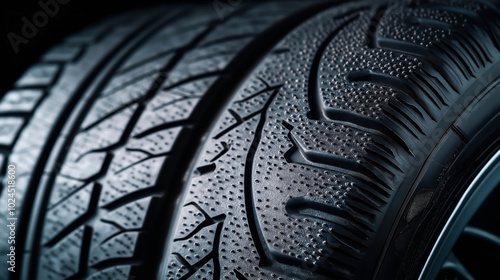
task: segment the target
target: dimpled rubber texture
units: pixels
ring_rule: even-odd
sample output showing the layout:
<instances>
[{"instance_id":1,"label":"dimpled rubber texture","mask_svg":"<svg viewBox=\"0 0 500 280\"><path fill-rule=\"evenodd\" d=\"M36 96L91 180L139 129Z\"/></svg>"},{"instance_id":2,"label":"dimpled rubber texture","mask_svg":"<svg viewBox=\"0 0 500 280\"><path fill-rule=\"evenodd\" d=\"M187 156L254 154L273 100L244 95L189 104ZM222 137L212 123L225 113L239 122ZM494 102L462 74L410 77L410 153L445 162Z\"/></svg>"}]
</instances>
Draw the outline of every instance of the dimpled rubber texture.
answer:
<instances>
[{"instance_id":1,"label":"dimpled rubber texture","mask_svg":"<svg viewBox=\"0 0 500 280\"><path fill-rule=\"evenodd\" d=\"M3 96L0 102L0 166L4 177L7 163L15 165L17 174L17 207L16 274L7 272L7 242L1 242L0 278L44 279L152 279L160 259L165 238L163 221L169 207L175 207L176 194L182 186L175 182L183 178L173 171L178 165L184 173L198 142L206 129L206 117L218 113L210 104L225 96L226 90L239 81L235 69L242 73L248 70L239 64L262 53L249 43L264 45L274 42L264 32L290 16L289 22L306 5L297 1L284 5L273 3L257 4L247 3L220 7L210 6L160 7L113 17L66 39L47 53L18 80L14 88ZM0 238L6 241L9 234L5 226L0 228ZM0 219L7 220L7 207L2 207ZM7 200L7 188L2 186L1 201ZM310 12L299 13L298 19ZM6 177L1 183L6 187Z\"/></svg>"},{"instance_id":2,"label":"dimpled rubber texture","mask_svg":"<svg viewBox=\"0 0 500 280\"><path fill-rule=\"evenodd\" d=\"M187 184L176 227L172 232L172 242L168 248L163 273L165 279L372 279L382 244L374 244L377 234L384 240L390 229L380 227L398 188L419 164L417 158L427 158L429 151L422 148L438 125L448 122L443 117L450 112L459 113L454 105L464 91L483 73L499 61L499 11L497 6L481 1L414 1L387 5L347 4L328 9L302 24L286 36L256 68L232 98L215 123L199 155Z\"/></svg>"}]
</instances>

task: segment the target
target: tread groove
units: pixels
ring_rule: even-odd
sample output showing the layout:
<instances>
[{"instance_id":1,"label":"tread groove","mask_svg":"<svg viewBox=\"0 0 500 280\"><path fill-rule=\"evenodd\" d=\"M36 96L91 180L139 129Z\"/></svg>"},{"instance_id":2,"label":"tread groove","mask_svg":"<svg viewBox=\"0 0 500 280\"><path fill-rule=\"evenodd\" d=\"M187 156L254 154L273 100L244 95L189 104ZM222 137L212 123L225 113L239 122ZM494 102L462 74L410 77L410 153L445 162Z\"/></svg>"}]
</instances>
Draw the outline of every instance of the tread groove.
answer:
<instances>
[{"instance_id":1,"label":"tread groove","mask_svg":"<svg viewBox=\"0 0 500 280\"><path fill-rule=\"evenodd\" d=\"M141 110L143 106L142 104L139 104L136 108L133 114L123 132L118 142L102 148L93 149L81 154L76 160L77 162L79 161L84 157L92 153L107 152L111 151L123 146L127 143L128 139L128 137L132 131L134 127L135 123L139 118L141 114Z\"/></svg>"},{"instance_id":2,"label":"tread groove","mask_svg":"<svg viewBox=\"0 0 500 280\"><path fill-rule=\"evenodd\" d=\"M428 116L432 115L430 109L427 105L424 99L419 96L414 90L413 88L408 85L405 81L400 78L385 74L376 72L369 70L363 70L359 71L353 71L348 74L347 79L353 82L367 82L385 85L409 94L416 103L425 111Z\"/></svg>"},{"instance_id":3,"label":"tread groove","mask_svg":"<svg viewBox=\"0 0 500 280\"><path fill-rule=\"evenodd\" d=\"M407 21L409 24L418 25L425 27L429 27L439 29L447 30L449 31L454 30L454 25L448 23L441 20L428 18L418 17L408 17Z\"/></svg>"},{"instance_id":4,"label":"tread groove","mask_svg":"<svg viewBox=\"0 0 500 280\"><path fill-rule=\"evenodd\" d=\"M109 211L111 211L134 201L151 196L158 196L159 191L157 187L151 187L147 188L143 188L135 191L136 192L126 194L115 200L111 202L104 205L99 205L100 208L103 208Z\"/></svg>"},{"instance_id":5,"label":"tread groove","mask_svg":"<svg viewBox=\"0 0 500 280\"><path fill-rule=\"evenodd\" d=\"M100 95L100 97L105 97L110 96L129 86L136 84L141 81L154 76L158 76L163 74L161 70L154 69L147 72L137 76L125 82L124 82L117 86L113 88L108 90Z\"/></svg>"},{"instance_id":6,"label":"tread groove","mask_svg":"<svg viewBox=\"0 0 500 280\"><path fill-rule=\"evenodd\" d=\"M98 125L104 121L118 113L124 109L134 104L139 102L141 98L137 98L139 99L132 100L129 102L125 103L114 110L108 113L99 119L81 129L79 132L85 132L90 130L94 127Z\"/></svg>"},{"instance_id":7,"label":"tread groove","mask_svg":"<svg viewBox=\"0 0 500 280\"><path fill-rule=\"evenodd\" d=\"M158 53L141 61L127 67L117 71L116 74L118 75L122 75L127 73L133 70L141 67L145 65L148 63L167 56L174 53L178 52L181 49L185 47L183 46L180 47L166 50Z\"/></svg>"},{"instance_id":8,"label":"tread groove","mask_svg":"<svg viewBox=\"0 0 500 280\"><path fill-rule=\"evenodd\" d=\"M94 202L98 200L101 188L99 184L95 184L90 199L88 211L64 227L59 233L55 235L50 239L45 242L43 246L46 247L52 247L60 241L66 236L72 232L77 229L89 219L97 210L97 203Z\"/></svg>"},{"instance_id":9,"label":"tread groove","mask_svg":"<svg viewBox=\"0 0 500 280\"><path fill-rule=\"evenodd\" d=\"M254 138L247 153L246 160L245 159L246 164L244 168L244 195L246 216L248 217L249 227L253 242L260 257L259 266L266 266L271 264L272 257L268 249L267 250L263 240L265 240L258 228L259 228L254 206L254 201L252 191L252 178L253 170L252 172L254 158L262 136L262 129L265 125L266 113L268 107L271 103L279 90L275 90L262 109Z\"/></svg>"},{"instance_id":10,"label":"tread groove","mask_svg":"<svg viewBox=\"0 0 500 280\"><path fill-rule=\"evenodd\" d=\"M225 71L215 71L211 72L207 72L202 74L192 76L186 79L176 82L175 83L162 88L160 89L163 91L167 91L174 88L178 87L178 86L192 82L206 78L216 76L220 76L225 74Z\"/></svg>"},{"instance_id":11,"label":"tread groove","mask_svg":"<svg viewBox=\"0 0 500 280\"><path fill-rule=\"evenodd\" d=\"M235 40L254 37L258 35L257 33L245 33L243 34L233 35L218 39L211 41L205 42L198 47L203 48L219 44Z\"/></svg>"},{"instance_id":12,"label":"tread groove","mask_svg":"<svg viewBox=\"0 0 500 280\"><path fill-rule=\"evenodd\" d=\"M328 119L325 113L320 95L318 81L318 75L319 67L322 56L331 40L346 26L357 19L360 15L355 15L350 17L341 24L330 34L326 37L317 50L312 62L311 69L308 80L308 95L310 110L307 114L307 118L314 120L328 120Z\"/></svg>"},{"instance_id":13,"label":"tread groove","mask_svg":"<svg viewBox=\"0 0 500 280\"><path fill-rule=\"evenodd\" d=\"M378 6L372 18L371 18L369 26L366 37L366 45L370 48L378 48L380 47L378 43L378 37L376 33L380 21L383 17L387 10L388 6L385 4Z\"/></svg>"},{"instance_id":14,"label":"tread groove","mask_svg":"<svg viewBox=\"0 0 500 280\"><path fill-rule=\"evenodd\" d=\"M293 137L290 137L295 146L286 152L285 157L289 163L293 163L307 165L317 168L322 168L328 170L343 170L340 172L345 173L354 174L359 173L379 183L387 189L391 190L391 187L381 178L373 173L373 171L358 163L328 154L319 154L317 153L304 151Z\"/></svg>"},{"instance_id":15,"label":"tread groove","mask_svg":"<svg viewBox=\"0 0 500 280\"><path fill-rule=\"evenodd\" d=\"M65 126L65 122L72 113L72 109L76 106L78 100L85 92L89 87L94 79L98 77L103 69L110 63L120 63L125 59L126 55L134 50L136 45L128 43L135 37L146 37L157 29L159 24L167 22L179 15L180 11L178 14L173 13L163 20L158 20L159 14L152 13L149 19L139 23L127 34L123 38L117 45L110 49L96 65L89 72L75 89L73 96L69 100L68 104L62 111L48 134L48 138L39 158L36 162L33 171L34 176L29 180L26 197L26 205L31 205L34 200L33 209L25 209L24 219L35 221L28 225L21 225L20 231L26 233L27 237L25 237L20 234L19 238L24 239L27 244L39 242L41 239L41 231L44 212L36 212L38 208L43 208L48 202L50 191L49 185L53 184L55 178L55 174L50 175L48 180L44 181L44 184L36 188L33 187L41 182L43 170L50 152L55 144L57 136ZM26 248L26 250L31 251L33 257L27 260L27 266L36 268L38 265L38 260L33 256L37 256L42 249L36 247ZM31 269L26 277L31 278L36 277L36 269ZM126 45L126 50L122 51L121 56L115 53L124 48ZM157 25L150 28L146 25L157 22ZM20 244L20 247L27 245L25 244ZM60 152L58 158L62 158ZM139 35L142 31L143 35Z\"/></svg>"},{"instance_id":16,"label":"tread groove","mask_svg":"<svg viewBox=\"0 0 500 280\"><path fill-rule=\"evenodd\" d=\"M174 121L160 125L154 127L132 136L134 138L139 139L159 131L175 127L188 125L192 122L189 120L181 120L177 121Z\"/></svg>"},{"instance_id":17,"label":"tread groove","mask_svg":"<svg viewBox=\"0 0 500 280\"><path fill-rule=\"evenodd\" d=\"M242 273L235 269L233 270L237 279L238 280L248 280Z\"/></svg>"},{"instance_id":18,"label":"tread groove","mask_svg":"<svg viewBox=\"0 0 500 280\"><path fill-rule=\"evenodd\" d=\"M162 153L154 155L151 155L147 157L124 167L114 172L115 175L118 174L143 162L154 158L163 157L171 154L171 152L165 152L167 153Z\"/></svg>"}]
</instances>

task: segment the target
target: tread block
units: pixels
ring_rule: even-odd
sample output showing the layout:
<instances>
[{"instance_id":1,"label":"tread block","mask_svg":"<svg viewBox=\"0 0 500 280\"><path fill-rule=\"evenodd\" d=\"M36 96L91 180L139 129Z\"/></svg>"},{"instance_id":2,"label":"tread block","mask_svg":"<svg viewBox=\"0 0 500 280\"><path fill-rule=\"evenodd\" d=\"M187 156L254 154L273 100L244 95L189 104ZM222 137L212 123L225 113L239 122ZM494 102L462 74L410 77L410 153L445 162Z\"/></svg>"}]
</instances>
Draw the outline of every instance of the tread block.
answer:
<instances>
[{"instance_id":1,"label":"tread block","mask_svg":"<svg viewBox=\"0 0 500 280\"><path fill-rule=\"evenodd\" d=\"M92 107L90 111L81 126L83 130L99 121L105 121L105 117L120 109L122 107L128 104L145 96L148 88L144 86L138 84L134 84L126 87L108 96L100 97Z\"/></svg>"},{"instance_id":2,"label":"tread block","mask_svg":"<svg viewBox=\"0 0 500 280\"><path fill-rule=\"evenodd\" d=\"M179 225L176 230L176 233L174 239L184 239L188 235L196 230L201 223L205 221L205 216L203 212L202 212L192 204L188 204L182 208L180 217L182 217L182 221L180 221Z\"/></svg>"},{"instance_id":3,"label":"tread block","mask_svg":"<svg viewBox=\"0 0 500 280\"><path fill-rule=\"evenodd\" d=\"M157 155L171 152L171 149L178 137L182 130L181 126L162 130L148 135L141 138L132 138L128 141L127 145L127 149L141 150L151 155Z\"/></svg>"},{"instance_id":4,"label":"tread block","mask_svg":"<svg viewBox=\"0 0 500 280\"><path fill-rule=\"evenodd\" d=\"M36 89L21 89L17 90L12 90L6 93L0 102L0 112L23 112L25 113L32 112L39 101L43 95L43 91Z\"/></svg>"},{"instance_id":5,"label":"tread block","mask_svg":"<svg viewBox=\"0 0 500 280\"><path fill-rule=\"evenodd\" d=\"M98 221L94 227L90 255L93 260L89 263L92 265L104 260L100 255L107 250L104 248L109 248L124 238L122 236L113 241L113 238L119 236L125 232L143 230L144 222L148 216L148 213L151 206L152 197L148 197L129 203L118 208L103 215L101 221ZM132 236L138 232L131 232Z\"/></svg>"},{"instance_id":6,"label":"tread block","mask_svg":"<svg viewBox=\"0 0 500 280\"><path fill-rule=\"evenodd\" d=\"M30 150L29 152L33 158L29 161L34 161L38 158L38 154L41 150L44 145L44 141L48 136L49 132L48 132L51 127L52 115L51 113L46 114L46 120L38 119L40 111L35 109L35 115L31 117L30 121L26 123L26 125L21 132L17 141L13 149L14 153L24 152Z\"/></svg>"},{"instance_id":7,"label":"tread block","mask_svg":"<svg viewBox=\"0 0 500 280\"><path fill-rule=\"evenodd\" d=\"M122 172L117 174L109 173L102 179L100 181L103 187L99 203L100 206L104 206L117 200L126 195L131 194L136 191L150 188L156 185L156 182L160 172L160 169L166 157L157 157L146 160L140 164L130 167L126 173ZM114 159L111 164L112 166L118 164Z\"/></svg>"},{"instance_id":8,"label":"tread block","mask_svg":"<svg viewBox=\"0 0 500 280\"><path fill-rule=\"evenodd\" d=\"M55 180L52 190L50 200L48 206L50 208L60 201L65 198L70 194L77 189L81 188L85 183L80 180L73 179L58 175Z\"/></svg>"},{"instance_id":9,"label":"tread block","mask_svg":"<svg viewBox=\"0 0 500 280\"><path fill-rule=\"evenodd\" d=\"M206 150L200 155L198 163L197 169L202 175L204 174L203 169L206 167L212 166L215 167L219 162L223 162L225 158L224 157L232 148L233 144L229 138L224 135L220 140L222 142L216 142L211 148Z\"/></svg>"},{"instance_id":10,"label":"tread block","mask_svg":"<svg viewBox=\"0 0 500 280\"><path fill-rule=\"evenodd\" d=\"M185 279L185 277L190 271L190 267L184 264L185 260L181 261L182 256L176 255L175 256L169 259L168 268L165 275L165 279L173 280L176 279Z\"/></svg>"},{"instance_id":11,"label":"tread block","mask_svg":"<svg viewBox=\"0 0 500 280\"><path fill-rule=\"evenodd\" d=\"M183 61L170 72L168 78L163 85L164 86L169 87L175 84L180 83L184 81L192 79L198 76L205 75L208 73L219 74L227 65L234 56L235 55L219 55L221 56L216 56L211 59L190 62L186 61ZM186 60L189 58L183 58Z\"/></svg>"},{"instance_id":12,"label":"tread block","mask_svg":"<svg viewBox=\"0 0 500 280\"><path fill-rule=\"evenodd\" d=\"M24 123L24 119L20 117L0 117L0 146L8 146L10 147L13 143L19 132Z\"/></svg>"},{"instance_id":13,"label":"tread block","mask_svg":"<svg viewBox=\"0 0 500 280\"><path fill-rule=\"evenodd\" d=\"M193 237L208 225L212 224L223 227L220 235L213 234L207 235L214 240L221 239L217 243L218 249L214 253L215 258L220 259L220 264L225 270L220 272L221 280L231 270L235 267L235 261L242 267L250 269L258 264L258 256L251 244L253 239L248 228L248 220L245 216L246 210L243 199L245 195L243 182L246 159L244 154L249 151L261 116L255 116L226 134L220 139L212 139L210 145L206 145L195 166L206 164L206 160L210 161L223 150L223 146L219 145L220 141L226 141L226 137L232 141L229 151L218 158L214 172L201 176L192 176L187 192L190 199L183 202L187 204L194 203L204 208L198 210L205 212L205 217L209 217L207 222L203 221L180 240ZM193 214L183 210L184 216L180 217L175 231L186 230L185 224L196 223L201 217L192 218ZM193 263L187 259L192 260L196 259L195 255L200 251L183 251L184 265ZM178 258L177 254L172 254L168 262L170 266L168 270L175 271L176 267L171 267L173 259ZM201 242L209 239L198 239L201 247ZM208 270L204 273L208 277ZM193 269L192 273L197 272Z\"/></svg>"},{"instance_id":14,"label":"tread block","mask_svg":"<svg viewBox=\"0 0 500 280\"><path fill-rule=\"evenodd\" d=\"M60 173L62 175L73 179L82 180L87 180L101 172L108 156L105 152L96 152L84 156L80 159L75 162L73 161L66 161L62 167Z\"/></svg>"},{"instance_id":15,"label":"tread block","mask_svg":"<svg viewBox=\"0 0 500 280\"><path fill-rule=\"evenodd\" d=\"M146 110L140 117L138 122L134 128L132 134L133 137L146 133L154 129L160 128L167 125L180 121L184 121L189 119L195 106L196 106L199 101L199 98L193 98L184 100L174 103L159 110L155 111L148 105Z\"/></svg>"},{"instance_id":16,"label":"tread block","mask_svg":"<svg viewBox=\"0 0 500 280\"><path fill-rule=\"evenodd\" d=\"M141 48L135 51L133 55L123 64L121 70L131 67L140 63L145 60L149 60L162 54L183 47L191 42L193 39L207 28L206 24L212 17L200 13L198 18L194 22L187 19L194 19L184 15L185 19L180 21L175 25L167 25L155 35L146 41Z\"/></svg>"},{"instance_id":17,"label":"tread block","mask_svg":"<svg viewBox=\"0 0 500 280\"><path fill-rule=\"evenodd\" d=\"M242 38L238 40L231 40L226 42L222 44L218 44L203 46L186 54L185 59L186 63L196 63L210 60L214 60L214 58L219 56L225 60L229 61L237 54L241 46L244 46L254 38L250 37Z\"/></svg>"},{"instance_id":18,"label":"tread block","mask_svg":"<svg viewBox=\"0 0 500 280\"><path fill-rule=\"evenodd\" d=\"M174 56L174 53L170 53L163 56L164 57L157 58L151 61L144 61L136 65L132 68L127 70L123 73L120 73L114 77L108 82L106 86L102 91L101 95L106 96L110 95L118 91L128 85L133 86L133 88L142 90L145 92L151 87L161 71Z\"/></svg>"},{"instance_id":19,"label":"tread block","mask_svg":"<svg viewBox=\"0 0 500 280\"><path fill-rule=\"evenodd\" d=\"M394 150L386 147L387 142L378 136L348 125L339 124L335 122L310 121L303 120L298 122L298 126L293 128L290 133L290 138L294 144L300 151L300 156L305 157L307 161L321 164L337 162L342 168L355 170L364 173L355 167L358 164L363 166L376 173L378 169L381 173L377 177L393 177L408 165L405 161L399 160L395 157ZM284 155L286 156L293 151L293 147ZM286 159L290 162L295 162L290 158Z\"/></svg>"},{"instance_id":20,"label":"tread block","mask_svg":"<svg viewBox=\"0 0 500 280\"><path fill-rule=\"evenodd\" d=\"M118 266L110 267L102 270L93 274L86 278L88 280L135 280L136 278L132 275L130 275L131 267L132 269L131 265L120 265Z\"/></svg>"},{"instance_id":21,"label":"tread block","mask_svg":"<svg viewBox=\"0 0 500 280\"><path fill-rule=\"evenodd\" d=\"M254 114L261 110L265 107L266 103L273 94L277 89L271 89L264 91L255 96L251 97L247 99L243 99L232 104L231 109L239 115L242 119L246 119L253 114Z\"/></svg>"},{"instance_id":22,"label":"tread block","mask_svg":"<svg viewBox=\"0 0 500 280\"><path fill-rule=\"evenodd\" d=\"M368 141L371 135L350 127L333 123L325 123L317 121L306 121L293 128L291 131L291 139L305 152L321 154L322 153L342 158L347 160L356 161L360 163L363 157L363 152L368 145Z\"/></svg>"},{"instance_id":23,"label":"tread block","mask_svg":"<svg viewBox=\"0 0 500 280\"><path fill-rule=\"evenodd\" d=\"M127 204L105 214L102 217L103 220L112 221L117 224L124 229L129 230L142 228L144 226L144 222L146 218L152 202L152 197L146 197L133 202Z\"/></svg>"},{"instance_id":24,"label":"tread block","mask_svg":"<svg viewBox=\"0 0 500 280\"><path fill-rule=\"evenodd\" d=\"M43 55L42 59L43 61L58 62L68 62L73 61L81 54L83 50L82 47L74 45L60 45L50 49L48 52Z\"/></svg>"},{"instance_id":25,"label":"tread block","mask_svg":"<svg viewBox=\"0 0 500 280\"><path fill-rule=\"evenodd\" d=\"M199 101L200 93L206 92L216 79L216 77L208 77L198 79L170 88L165 89L155 96L148 104L144 112L141 116L133 131L132 136L136 136L155 128L155 127L168 125L169 123L184 120L190 117L192 111Z\"/></svg>"},{"instance_id":26,"label":"tread block","mask_svg":"<svg viewBox=\"0 0 500 280\"><path fill-rule=\"evenodd\" d=\"M111 238L100 245L91 249L89 256L89 265L93 266L107 260L127 258L131 258L135 256L137 252L136 247L138 246L139 232L124 232L116 235Z\"/></svg>"},{"instance_id":27,"label":"tread block","mask_svg":"<svg viewBox=\"0 0 500 280\"><path fill-rule=\"evenodd\" d=\"M467 16L463 14L449 11L444 11L436 12L436 10L427 8L416 9L410 8L403 9L401 8L392 7L386 12L386 16L381 18L380 25L386 27L378 30L378 35L382 37L395 39L401 41L407 41L428 48L440 38L448 37L453 33L453 28L464 24L467 20ZM414 34L421 34L421 36L414 36ZM476 7L472 9L478 9Z\"/></svg>"},{"instance_id":28,"label":"tread block","mask_svg":"<svg viewBox=\"0 0 500 280\"><path fill-rule=\"evenodd\" d=\"M205 37L201 44L210 44L213 42L224 42L226 38L232 38L244 35L253 34L257 35L268 27L273 23L280 19L289 12L297 8L301 4L293 3L288 3L285 5L278 5L275 3L262 3L259 5L254 7L250 7L245 11L236 17L230 18L224 22L225 24L217 25L212 32Z\"/></svg>"},{"instance_id":29,"label":"tread block","mask_svg":"<svg viewBox=\"0 0 500 280\"><path fill-rule=\"evenodd\" d=\"M245 82L241 92L239 93L240 99L238 100L248 99L257 94L264 91L269 87L267 83L269 81L265 81L257 76L258 77L249 77L249 79ZM278 84L282 84L282 79L278 79Z\"/></svg>"},{"instance_id":30,"label":"tread block","mask_svg":"<svg viewBox=\"0 0 500 280\"><path fill-rule=\"evenodd\" d=\"M137 95L137 91L143 95L148 91L157 79L160 73L158 69L149 69L149 71L144 71L144 68L140 67L137 70L127 74L127 75L118 76L109 82L105 90L103 91L102 96L118 95L119 96L124 95L128 95L132 93L132 95Z\"/></svg>"},{"instance_id":31,"label":"tread block","mask_svg":"<svg viewBox=\"0 0 500 280\"><path fill-rule=\"evenodd\" d=\"M235 116L228 111L227 110L222 113L221 119L224 121L222 121L217 123L217 127L214 130L216 131L215 136L222 136L225 132L230 130L238 125L239 125L239 121L235 118Z\"/></svg>"},{"instance_id":32,"label":"tread block","mask_svg":"<svg viewBox=\"0 0 500 280\"><path fill-rule=\"evenodd\" d=\"M81 132L75 137L74 142L69 152L68 159L70 161L78 161L79 158L84 155L96 151L101 151L112 146L117 144L122 138L124 132L138 106L137 104L134 104L125 108L94 126Z\"/></svg>"},{"instance_id":33,"label":"tread block","mask_svg":"<svg viewBox=\"0 0 500 280\"><path fill-rule=\"evenodd\" d=\"M172 252L179 255L184 257L189 264L193 266L204 258L208 255L212 253L214 246L214 240L216 229L219 224L212 224L203 228L197 232L192 236L186 240L179 240L175 242L172 246ZM196 254L192 254L189 252L193 252L196 251Z\"/></svg>"},{"instance_id":34,"label":"tread block","mask_svg":"<svg viewBox=\"0 0 500 280\"><path fill-rule=\"evenodd\" d=\"M214 264L214 261L211 259L200 267L196 269L193 275L192 275L188 278L189 280L204 279L210 279L214 280L217 278L211 277L213 278L208 277L211 276L216 268Z\"/></svg>"},{"instance_id":35,"label":"tread block","mask_svg":"<svg viewBox=\"0 0 500 280\"><path fill-rule=\"evenodd\" d=\"M122 172L126 172L127 169L134 165L139 164L143 161L149 158L154 157L141 150L138 151L134 150L129 150L122 147L115 151L113 157L114 159L110 167L109 171L116 174Z\"/></svg>"},{"instance_id":36,"label":"tread block","mask_svg":"<svg viewBox=\"0 0 500 280\"><path fill-rule=\"evenodd\" d=\"M93 201L92 197L95 195L95 185L91 184L75 193L53 208L48 210L45 220L43 233L42 242L46 243L50 241L70 225L74 223L77 220L88 214L91 209Z\"/></svg>"},{"instance_id":37,"label":"tread block","mask_svg":"<svg viewBox=\"0 0 500 280\"><path fill-rule=\"evenodd\" d=\"M152 107L157 108L164 105L164 104L168 104L168 100L163 102L162 98L170 95L186 97L190 97L199 96L203 93L207 91L212 85L218 77L216 76L205 77L197 78L194 80L183 83L173 87L169 87L163 88L162 92L156 95L151 102L153 103Z\"/></svg>"},{"instance_id":38,"label":"tread block","mask_svg":"<svg viewBox=\"0 0 500 280\"><path fill-rule=\"evenodd\" d=\"M111 237L123 231L117 224L107 221L99 220L94 224L93 228L94 228L91 241L91 251L93 247L97 247L101 245L104 241L109 239Z\"/></svg>"},{"instance_id":39,"label":"tread block","mask_svg":"<svg viewBox=\"0 0 500 280\"><path fill-rule=\"evenodd\" d=\"M60 69L59 65L55 64L38 64L30 67L16 83L16 86L20 87L37 86L48 86L52 84L54 80Z\"/></svg>"},{"instance_id":40,"label":"tread block","mask_svg":"<svg viewBox=\"0 0 500 280\"><path fill-rule=\"evenodd\" d=\"M214 28L214 32L211 33L203 39L200 43L202 46L206 45L210 45L217 44L221 48L225 48L225 43L233 40L238 41L242 40L246 40L253 37L258 34L262 26L243 25L235 24L234 26L220 25Z\"/></svg>"},{"instance_id":41,"label":"tread block","mask_svg":"<svg viewBox=\"0 0 500 280\"><path fill-rule=\"evenodd\" d=\"M171 87L165 87L151 100L149 104L149 108L153 111L159 110L169 105L184 99L200 97L202 93L207 91L210 86L214 83L217 77L211 76L212 77L197 78L193 81L188 81L179 85Z\"/></svg>"},{"instance_id":42,"label":"tread block","mask_svg":"<svg viewBox=\"0 0 500 280\"><path fill-rule=\"evenodd\" d=\"M82 226L72 232L67 236L52 247L46 249L40 258L39 271L36 279L43 280L53 280L66 279L77 274L79 271L79 266L84 233L86 227Z\"/></svg>"}]
</instances>

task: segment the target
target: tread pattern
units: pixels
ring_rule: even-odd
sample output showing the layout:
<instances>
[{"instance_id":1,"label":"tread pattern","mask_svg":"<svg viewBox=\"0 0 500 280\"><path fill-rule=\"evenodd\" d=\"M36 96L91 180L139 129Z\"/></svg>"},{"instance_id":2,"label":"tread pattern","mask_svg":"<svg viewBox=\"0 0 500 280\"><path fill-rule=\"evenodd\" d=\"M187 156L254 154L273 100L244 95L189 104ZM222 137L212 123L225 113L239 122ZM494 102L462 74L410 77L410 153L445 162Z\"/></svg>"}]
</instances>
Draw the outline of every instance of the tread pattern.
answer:
<instances>
[{"instance_id":1,"label":"tread pattern","mask_svg":"<svg viewBox=\"0 0 500 280\"><path fill-rule=\"evenodd\" d=\"M18 216L25 218L20 237L26 250L33 255L26 266L38 268L22 276L37 279L149 279L155 276L168 226L162 225L168 206L176 201L184 174L176 174L178 165L188 168L200 138L206 137L183 189L182 199L160 268L163 279L330 279L363 279L371 272L376 236L388 234L380 226L397 190L418 159L426 156L425 144L448 114L458 114L453 107L464 91L500 57L499 7L480 1L414 1L374 6L364 2L333 4L305 22L283 23L282 19L294 20L309 4L298 2L253 4L242 3L221 21L207 7L161 8L148 15L126 14L80 32L47 53L17 81L13 89L0 99L0 175L4 176L6 162L17 164L17 182ZM248 47L270 39L266 30L281 23L288 34L267 53L249 52ZM233 73L234 67L248 52L263 58L249 74ZM3 255L0 259L0 278L7 271ZM205 116L217 116L209 132L209 126ZM8 235L7 228L0 228L0 239ZM6 198L6 189L0 187L0 199ZM0 209L0 220L6 217L5 209Z\"/></svg>"},{"instance_id":2,"label":"tread pattern","mask_svg":"<svg viewBox=\"0 0 500 280\"><path fill-rule=\"evenodd\" d=\"M40 279L65 279L76 275L80 269L81 251L84 245L83 242L85 231L89 229L81 226L69 234L60 242L42 254L40 265L42 269L40 269Z\"/></svg>"},{"instance_id":3,"label":"tread pattern","mask_svg":"<svg viewBox=\"0 0 500 280\"><path fill-rule=\"evenodd\" d=\"M140 20L124 22L127 16L123 15L103 22L98 26L87 28L77 35L68 38L56 48L71 48L80 54L60 56L56 59L52 54L58 50L51 50L42 58L40 62L28 69L16 83L14 89L3 95L0 101L0 119L6 118L5 122L9 127L2 125L0 130L8 129L9 133L2 136L3 142L6 146L1 151L4 162L16 165L16 214L20 221L28 222L25 218L28 214L22 205L30 210L31 204L24 201L32 195L29 186L32 178L40 176L38 171L38 161L44 158L53 143L53 138L59 128L61 122L68 114L68 105L74 102L79 96L81 89L81 84L85 84L85 78L89 79L94 76L92 70L105 60L108 54L122 42L123 38L115 36L106 36L106 32L113 31L121 32L126 37L145 22ZM0 278L7 279L6 257L2 255L0 269ZM22 252L22 227L17 226L17 251ZM6 189L0 186L0 199L6 199ZM0 209L0 218L5 219L7 209ZM3 227L0 231L0 237L9 236ZM0 248L1 252L5 251L7 244L1 243ZM6 163L1 171L2 178L5 173ZM4 178L1 183L6 183Z\"/></svg>"},{"instance_id":4,"label":"tread pattern","mask_svg":"<svg viewBox=\"0 0 500 280\"><path fill-rule=\"evenodd\" d=\"M464 92L499 56L498 39L498 21L480 21L481 15L496 13L484 3L471 1L456 1L451 4L414 1L370 8L361 4L340 6L326 11L301 25L280 42L254 71L219 116L201 151L188 184L176 232L195 232L210 226L202 217L225 216L221 235L210 234L206 240L192 238L196 249L186 256L184 239L174 240L164 279L176 279L191 272L193 265L188 260L219 239L219 250L213 254L220 264L216 267L206 260L211 272L220 267L220 279L294 278L313 279L319 277L341 279L365 279L372 276L369 269L358 269L371 264L368 260L376 235L383 234L380 224L399 185L412 170L413 164L427 152L422 146ZM193 204L202 209L194 211Z\"/></svg>"},{"instance_id":5,"label":"tread pattern","mask_svg":"<svg viewBox=\"0 0 500 280\"><path fill-rule=\"evenodd\" d=\"M115 19L99 28L91 28L70 38L43 56L40 65L35 65L17 82L15 91L23 91L22 101L13 100L14 92L7 94L0 106L0 128L10 129L11 133L3 135L0 144L11 145L16 142L13 152L7 155L9 162L24 162L19 169L27 172L24 186L18 178L19 189L29 192L30 186L40 185L35 201L47 211L41 215L41 222L33 221L31 237L36 239L27 241L41 258L32 258L33 265L38 260L38 272L31 272L36 279L146 279L155 273L148 268L155 265L146 261L154 246L162 241L152 242L151 237L160 234L162 225L156 224L159 206L169 202L169 196L165 197L171 187L163 183L171 179L162 174L163 167L171 165L182 156L178 148L201 120L202 115L193 115L199 104L216 97L205 95L216 81L227 74L225 70L231 62L259 33L305 4L293 2L284 10L278 4L242 5L221 21L207 8L158 9L153 15L163 14L160 18L141 16L127 23ZM112 34L133 34L149 27L149 32L142 31L144 40L128 44L126 35L117 36ZM78 68L80 62L92 70L94 62L105 70L91 74ZM35 110L27 125L17 115L28 108ZM222 223L219 216L206 220L214 223L215 231L220 232ZM115 46L126 49L118 51L119 60L109 56ZM41 168L47 172L39 178L30 173ZM194 268L202 265L193 263L190 274L200 273ZM16 107L15 116L1 118ZM107 66L101 62L105 56L110 62ZM94 81L84 75L97 75ZM25 158L30 158L31 165L27 166ZM44 121L39 114L47 114ZM41 245L36 245L37 234ZM153 248L160 255L160 248ZM55 147L49 152L46 148ZM78 92L73 95L66 92Z\"/></svg>"}]
</instances>

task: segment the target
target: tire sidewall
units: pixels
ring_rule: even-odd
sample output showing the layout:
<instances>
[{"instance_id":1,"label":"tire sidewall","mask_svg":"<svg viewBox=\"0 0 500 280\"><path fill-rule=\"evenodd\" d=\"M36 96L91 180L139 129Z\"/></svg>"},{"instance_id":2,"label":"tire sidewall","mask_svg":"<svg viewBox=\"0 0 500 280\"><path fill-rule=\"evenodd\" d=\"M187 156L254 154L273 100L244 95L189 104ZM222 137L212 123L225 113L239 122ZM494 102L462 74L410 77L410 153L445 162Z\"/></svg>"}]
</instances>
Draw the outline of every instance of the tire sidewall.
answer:
<instances>
[{"instance_id":1,"label":"tire sidewall","mask_svg":"<svg viewBox=\"0 0 500 280\"><path fill-rule=\"evenodd\" d=\"M495 73L499 73L500 63L492 67L464 92L448 113L462 109L455 119L447 115L432 135L442 135L420 168L415 168L417 176L409 188L403 183L398 190L398 195L405 197L399 208L398 214L391 229L391 233L387 239L373 278L380 279L414 279L418 278L429 255L440 234L469 185L485 164L500 148L500 117L499 110L494 108L500 107L500 77L492 78ZM391 205L398 205L397 196ZM467 102L466 106L460 105Z\"/></svg>"}]
</instances>

